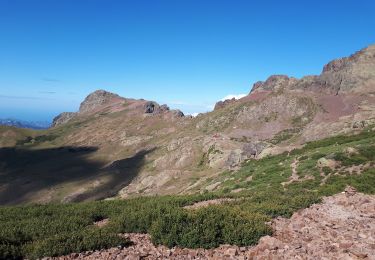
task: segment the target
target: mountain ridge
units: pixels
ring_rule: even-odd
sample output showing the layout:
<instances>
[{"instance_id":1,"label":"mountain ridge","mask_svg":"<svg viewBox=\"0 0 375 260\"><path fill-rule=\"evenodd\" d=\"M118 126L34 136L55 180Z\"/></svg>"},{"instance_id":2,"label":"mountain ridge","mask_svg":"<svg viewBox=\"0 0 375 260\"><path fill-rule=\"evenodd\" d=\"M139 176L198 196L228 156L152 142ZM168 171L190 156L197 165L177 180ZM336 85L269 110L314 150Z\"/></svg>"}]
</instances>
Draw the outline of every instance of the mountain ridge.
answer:
<instances>
[{"instance_id":1,"label":"mountain ridge","mask_svg":"<svg viewBox=\"0 0 375 260\"><path fill-rule=\"evenodd\" d=\"M99 162L83 180L67 179L64 183L53 185L48 184L33 197L25 197L25 201L74 201L89 200L114 196L121 197L133 197L146 195L191 194L199 192L221 190L224 182L220 177L223 172L236 172L244 162L290 151L312 141L341 134L342 135L358 132L375 123L375 46L370 46L347 58L335 60L324 66L322 74L318 76L307 76L300 79L296 79L281 75L273 75L263 82L257 82L248 95L238 100L231 100L220 103L212 112L202 114L196 117L185 116L179 111L170 110L167 105L160 105L152 101L129 99L101 90L91 93L82 103L78 112L63 114L55 118L53 127L42 133L28 137L24 142L18 141L18 148L26 149L40 149L61 148L62 155L72 160L72 164L58 171L73 177L77 172L73 155L76 150L82 152L84 164L92 165L88 162ZM39 173L45 172L47 177L57 162L51 161L51 166L39 168ZM41 167L38 162L31 159L28 163L30 169ZM15 168L12 176L22 175L19 168ZM93 147L92 152L84 153L86 147ZM16 191L18 181L9 186ZM118 176L118 182L112 182Z\"/></svg>"}]
</instances>

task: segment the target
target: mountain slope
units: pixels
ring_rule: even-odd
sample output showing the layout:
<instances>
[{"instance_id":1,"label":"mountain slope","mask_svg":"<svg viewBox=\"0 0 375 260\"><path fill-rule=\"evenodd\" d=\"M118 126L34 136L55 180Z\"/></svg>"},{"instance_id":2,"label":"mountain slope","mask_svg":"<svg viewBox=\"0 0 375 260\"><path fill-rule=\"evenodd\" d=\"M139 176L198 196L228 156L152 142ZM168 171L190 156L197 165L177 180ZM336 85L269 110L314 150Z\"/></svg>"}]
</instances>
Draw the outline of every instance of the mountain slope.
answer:
<instances>
[{"instance_id":1,"label":"mountain slope","mask_svg":"<svg viewBox=\"0 0 375 260\"><path fill-rule=\"evenodd\" d=\"M194 118L185 116L179 111L170 110L166 105L161 105L151 101L122 98L115 94L100 90L89 95L82 103L78 112L64 113L54 119L54 127L36 137L30 137L24 143L20 142L16 150L25 152L16 155L26 163L29 169L36 169L44 179L57 173L61 180L41 183L31 194L23 193L13 195L22 199L17 201L10 197L2 204L27 202L68 201L90 200L118 195L122 197L161 194L183 194L217 190L222 188L224 184L220 177L223 172L238 170L244 161L254 158L261 158L270 154L278 154L301 146L307 142L331 136L358 132L375 122L375 46L370 46L351 56L330 62L325 66L321 75L297 79L279 75L272 76L265 81L255 83L249 95L239 100L233 100L218 104L215 110ZM60 156L75 158L74 149L83 153L81 157L84 162L75 162L64 164L57 160L49 159L50 164L44 164L34 158L33 153L50 154L51 148L56 154L56 159ZM32 178L23 173L23 167L5 167L4 174L14 176L7 185L13 185L11 190L17 190L25 181L33 183ZM31 154L24 160L23 153Z\"/></svg>"},{"instance_id":2,"label":"mountain slope","mask_svg":"<svg viewBox=\"0 0 375 260\"><path fill-rule=\"evenodd\" d=\"M375 129L367 128L357 135L333 137L309 143L304 148L281 154L247 162L238 172L224 172L214 180L207 180L207 182L221 181L221 186L214 192L190 195L141 197L132 199L97 201L89 203L54 203L46 205L32 205L12 207L0 207L0 215L2 226L0 230L0 259L19 258L38 259L47 256L56 256L77 253L63 259L77 259L77 256L87 259L107 258L114 259L120 251L129 257L153 259L162 252L168 253L166 257L187 258L186 254L195 250L162 247L162 251L155 252L152 245L143 239L136 241L140 247L129 246L128 238L138 237L142 234L148 233L155 245L173 246L192 248L213 248L223 244L234 245L213 249L221 253L215 257L221 258L239 247L254 245L259 242L255 248L248 247L234 253L254 257L272 254L289 259L298 256L321 258L336 255L354 258L358 256L364 257L374 255L371 236L375 222L373 217L375 196L367 196L356 192L375 194ZM198 250L205 255L197 255L205 259L206 254L212 256L212 250ZM333 197L325 197L345 191L345 194L339 194ZM323 205L315 204L322 199L325 203ZM290 221L279 216L288 218L294 213ZM274 239L265 236L273 234ZM105 249L112 247L107 254ZM299 210L311 206L308 210Z\"/></svg>"}]
</instances>

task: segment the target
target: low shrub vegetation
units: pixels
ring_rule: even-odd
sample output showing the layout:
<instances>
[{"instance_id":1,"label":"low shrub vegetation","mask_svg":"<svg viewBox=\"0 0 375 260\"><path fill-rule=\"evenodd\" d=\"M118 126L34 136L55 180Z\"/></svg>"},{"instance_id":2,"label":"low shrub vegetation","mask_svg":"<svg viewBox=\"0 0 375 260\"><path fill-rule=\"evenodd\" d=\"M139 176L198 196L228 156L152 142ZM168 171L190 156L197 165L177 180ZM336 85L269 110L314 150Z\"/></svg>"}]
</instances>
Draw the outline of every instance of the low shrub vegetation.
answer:
<instances>
[{"instance_id":1,"label":"low shrub vegetation","mask_svg":"<svg viewBox=\"0 0 375 260\"><path fill-rule=\"evenodd\" d=\"M361 192L375 194L375 168L366 168L361 174L348 175L342 169L336 174L336 169L322 168L327 177L324 183L317 167L317 160L329 154L344 167L366 163L374 165L375 155L375 135L373 131L367 132L358 135L335 137L310 143L301 149L282 154L248 162L237 172L226 172L219 176L222 181L218 191L186 196L168 196L146 197L122 200L101 201L71 204L28 205L8 207L0 207L0 259L15 259L24 257L34 259L46 256L57 256L77 252L120 246L127 246L129 242L117 234L130 232L149 233L154 243L170 246L213 248L221 244L251 245L257 243L260 237L271 233L271 228L264 223L275 217L280 216L289 217L297 210L318 202L322 197L340 192L349 184ZM183 207L197 202L221 197L228 197L236 199L228 203L192 210ZM301 181L286 184L292 174L291 165L296 158L298 162L297 171ZM346 147L356 147L358 154L347 155L343 152ZM109 218L108 224L99 228L94 222ZM241 187L241 192L232 193L232 191ZM218 181L212 178L212 182Z\"/></svg>"}]
</instances>

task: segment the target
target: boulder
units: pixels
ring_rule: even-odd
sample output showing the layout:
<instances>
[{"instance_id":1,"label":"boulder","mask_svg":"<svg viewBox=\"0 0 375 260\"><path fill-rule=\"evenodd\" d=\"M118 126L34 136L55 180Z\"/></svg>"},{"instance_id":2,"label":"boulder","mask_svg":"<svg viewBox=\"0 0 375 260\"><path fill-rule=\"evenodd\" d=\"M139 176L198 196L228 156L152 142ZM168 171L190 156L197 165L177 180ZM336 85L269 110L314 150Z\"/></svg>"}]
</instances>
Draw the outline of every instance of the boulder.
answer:
<instances>
[{"instance_id":1,"label":"boulder","mask_svg":"<svg viewBox=\"0 0 375 260\"><path fill-rule=\"evenodd\" d=\"M321 158L317 161L317 165L319 168L328 167L331 169L334 169L336 167L337 163L336 161L332 159L328 159L324 157L322 158Z\"/></svg>"},{"instance_id":2,"label":"boulder","mask_svg":"<svg viewBox=\"0 0 375 260\"><path fill-rule=\"evenodd\" d=\"M145 104L144 109L144 113L149 114L154 113L155 109L157 106L157 104L155 102L149 101Z\"/></svg>"},{"instance_id":3,"label":"boulder","mask_svg":"<svg viewBox=\"0 0 375 260\"><path fill-rule=\"evenodd\" d=\"M172 112L174 117L178 117L179 118L184 117L184 113L181 111L177 109L178 110L172 110Z\"/></svg>"},{"instance_id":4,"label":"boulder","mask_svg":"<svg viewBox=\"0 0 375 260\"><path fill-rule=\"evenodd\" d=\"M351 147L347 147L344 149L344 153L348 156L356 155L359 154L358 150L355 148Z\"/></svg>"},{"instance_id":5,"label":"boulder","mask_svg":"<svg viewBox=\"0 0 375 260\"><path fill-rule=\"evenodd\" d=\"M344 193L348 196L352 196L356 194L357 192L357 191L354 187L350 186L347 186L344 191Z\"/></svg>"}]
</instances>

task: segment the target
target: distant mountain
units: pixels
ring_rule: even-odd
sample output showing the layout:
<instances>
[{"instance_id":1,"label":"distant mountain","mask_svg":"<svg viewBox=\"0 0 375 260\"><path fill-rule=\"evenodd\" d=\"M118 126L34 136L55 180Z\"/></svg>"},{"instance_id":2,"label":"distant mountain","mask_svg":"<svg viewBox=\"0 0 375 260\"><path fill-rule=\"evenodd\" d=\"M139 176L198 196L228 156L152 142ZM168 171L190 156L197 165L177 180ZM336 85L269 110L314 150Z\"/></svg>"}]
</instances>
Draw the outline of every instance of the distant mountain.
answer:
<instances>
[{"instance_id":1,"label":"distant mountain","mask_svg":"<svg viewBox=\"0 0 375 260\"><path fill-rule=\"evenodd\" d=\"M0 125L11 126L19 128L24 128L40 130L41 129L46 129L50 127L50 123L48 122L35 122L25 121L14 119L8 118L6 119L0 119Z\"/></svg>"}]
</instances>

